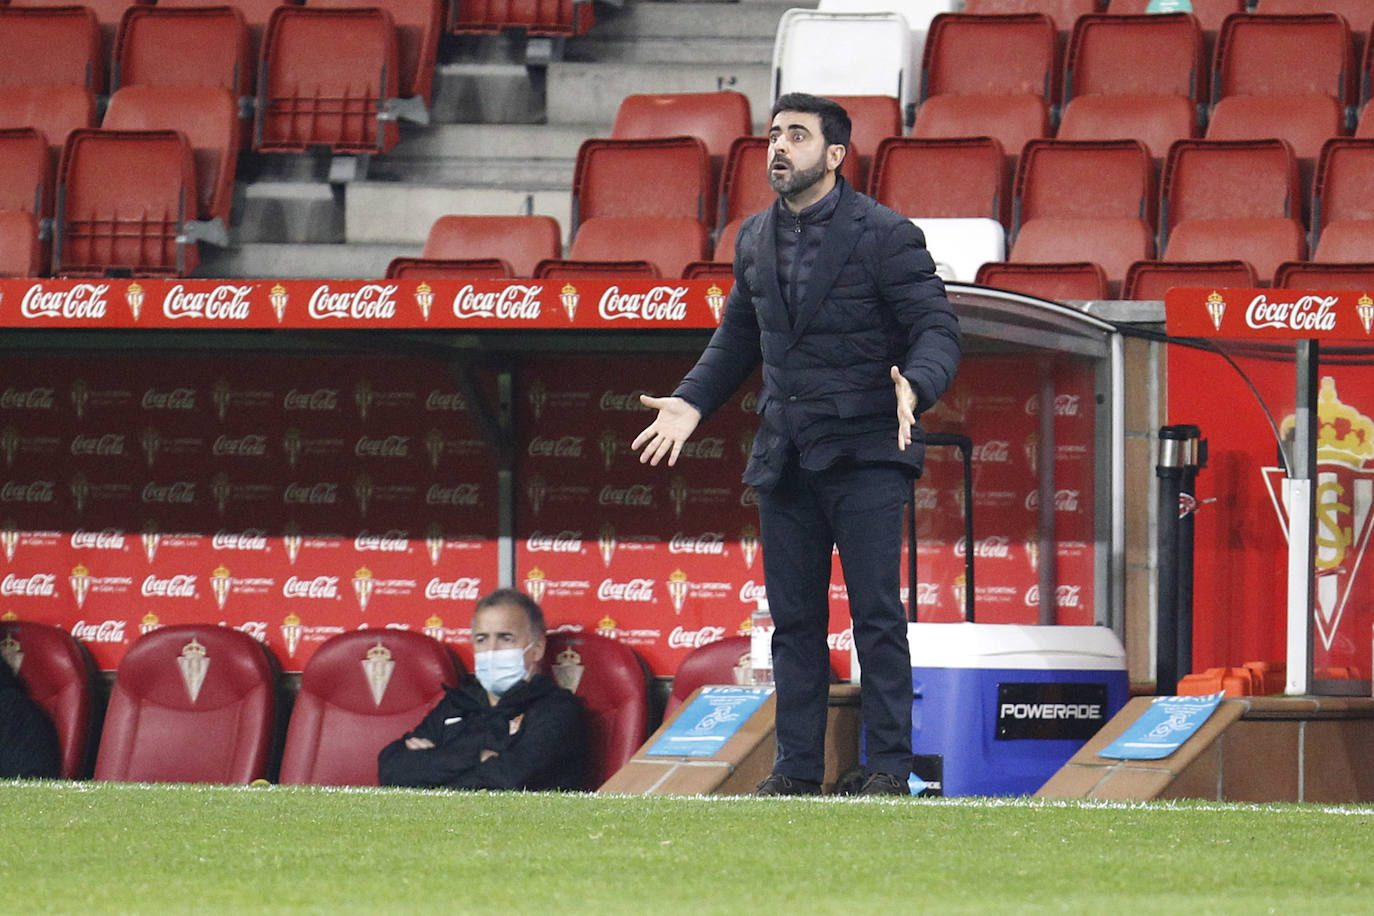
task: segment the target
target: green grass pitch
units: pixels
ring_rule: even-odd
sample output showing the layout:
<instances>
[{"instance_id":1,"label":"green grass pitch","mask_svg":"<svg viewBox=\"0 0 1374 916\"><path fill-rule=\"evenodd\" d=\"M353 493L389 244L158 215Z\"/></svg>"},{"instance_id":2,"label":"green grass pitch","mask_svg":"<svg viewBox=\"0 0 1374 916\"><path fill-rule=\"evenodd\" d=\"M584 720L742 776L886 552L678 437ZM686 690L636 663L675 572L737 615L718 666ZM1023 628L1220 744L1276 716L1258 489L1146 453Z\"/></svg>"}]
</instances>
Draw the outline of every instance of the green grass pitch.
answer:
<instances>
[{"instance_id":1,"label":"green grass pitch","mask_svg":"<svg viewBox=\"0 0 1374 916\"><path fill-rule=\"evenodd\" d=\"M335 912L801 914L975 913L1212 914L1374 913L1374 808L1298 805L1056 803L1019 799L771 799L460 793L290 787L249 788L97 783L0 782L0 822L4 850L0 913Z\"/></svg>"}]
</instances>

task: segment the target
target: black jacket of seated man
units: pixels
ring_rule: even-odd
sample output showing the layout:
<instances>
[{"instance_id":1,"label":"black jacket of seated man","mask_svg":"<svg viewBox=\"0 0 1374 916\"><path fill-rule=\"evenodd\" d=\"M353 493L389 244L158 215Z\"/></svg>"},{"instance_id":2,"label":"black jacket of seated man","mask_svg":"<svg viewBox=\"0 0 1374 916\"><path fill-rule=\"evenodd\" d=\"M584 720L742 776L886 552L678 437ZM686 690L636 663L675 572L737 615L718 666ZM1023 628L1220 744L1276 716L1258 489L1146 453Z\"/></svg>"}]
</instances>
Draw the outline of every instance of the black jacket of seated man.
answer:
<instances>
[{"instance_id":1,"label":"black jacket of seated man","mask_svg":"<svg viewBox=\"0 0 1374 916\"><path fill-rule=\"evenodd\" d=\"M22 681L4 660L0 659L0 778L58 778L60 774L60 746L55 727L43 708L27 694Z\"/></svg>"},{"instance_id":2,"label":"black jacket of seated man","mask_svg":"<svg viewBox=\"0 0 1374 916\"><path fill-rule=\"evenodd\" d=\"M384 785L426 788L482 789L575 790L584 788L586 773L586 748L584 714L580 701L546 675L538 674L515 685L492 706L484 689L473 677L457 688L446 687L446 695L414 730L383 748L379 755L379 782ZM426 738L436 745L432 749L410 750L404 744L409 737ZM484 761L480 759L483 749L497 752Z\"/></svg>"}]
</instances>

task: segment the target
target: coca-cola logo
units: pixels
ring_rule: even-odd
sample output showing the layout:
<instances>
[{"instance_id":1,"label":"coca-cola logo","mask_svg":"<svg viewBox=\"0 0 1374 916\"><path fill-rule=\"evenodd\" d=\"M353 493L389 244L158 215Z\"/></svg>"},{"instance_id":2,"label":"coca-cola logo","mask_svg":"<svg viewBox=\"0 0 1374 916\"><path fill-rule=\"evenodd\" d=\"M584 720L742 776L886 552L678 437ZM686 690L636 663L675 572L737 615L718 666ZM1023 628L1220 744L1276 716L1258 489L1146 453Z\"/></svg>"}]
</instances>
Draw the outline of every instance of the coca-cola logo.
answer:
<instances>
[{"instance_id":1,"label":"coca-cola logo","mask_svg":"<svg viewBox=\"0 0 1374 916\"><path fill-rule=\"evenodd\" d=\"M190 411L195 409L196 390L191 388L180 387L167 391L160 391L153 389L146 390L141 401L144 410L169 410Z\"/></svg>"},{"instance_id":2,"label":"coca-cola logo","mask_svg":"<svg viewBox=\"0 0 1374 916\"><path fill-rule=\"evenodd\" d=\"M197 577L193 575L179 574L164 579L150 573L141 584L140 594L144 597L173 598L194 598L196 594Z\"/></svg>"},{"instance_id":3,"label":"coca-cola logo","mask_svg":"<svg viewBox=\"0 0 1374 916\"><path fill-rule=\"evenodd\" d=\"M88 436L77 434L72 440L70 447L70 454L78 456L116 456L125 454L125 438L124 434L108 433L97 436Z\"/></svg>"},{"instance_id":4,"label":"coca-cola logo","mask_svg":"<svg viewBox=\"0 0 1374 916\"><path fill-rule=\"evenodd\" d=\"M1059 608L1077 608L1080 604L1081 585L1058 585L1055 591L1055 605ZM1040 606L1040 590L1038 584L1032 584L1026 592L1024 598L1024 604L1029 607Z\"/></svg>"},{"instance_id":5,"label":"coca-cola logo","mask_svg":"<svg viewBox=\"0 0 1374 916\"><path fill-rule=\"evenodd\" d=\"M312 319L341 319L360 320L393 319L396 313L395 296L398 286L368 283L353 291L335 292L327 284L316 287L309 300L308 313Z\"/></svg>"},{"instance_id":6,"label":"coca-cola logo","mask_svg":"<svg viewBox=\"0 0 1374 916\"><path fill-rule=\"evenodd\" d=\"M699 535L691 536L678 532L671 537L669 543L669 554L724 555L724 534L720 532L705 532Z\"/></svg>"},{"instance_id":7,"label":"coca-cola logo","mask_svg":"<svg viewBox=\"0 0 1374 916\"><path fill-rule=\"evenodd\" d=\"M721 460L724 456L725 439L718 437L703 437L703 438L686 442L681 449L680 457L710 460Z\"/></svg>"},{"instance_id":8,"label":"coca-cola logo","mask_svg":"<svg viewBox=\"0 0 1374 916\"><path fill-rule=\"evenodd\" d=\"M288 483L283 492L283 503L294 505L337 505L339 484L330 482L321 482L311 485Z\"/></svg>"},{"instance_id":9,"label":"coca-cola logo","mask_svg":"<svg viewBox=\"0 0 1374 916\"><path fill-rule=\"evenodd\" d=\"M1075 489L1061 489L1056 491L1054 501L1055 510L1059 512L1079 512L1079 491ZM1038 490L1032 490L1027 494L1024 504L1026 509L1035 510L1039 508L1040 502L1040 495Z\"/></svg>"},{"instance_id":10,"label":"coca-cola logo","mask_svg":"<svg viewBox=\"0 0 1374 916\"><path fill-rule=\"evenodd\" d=\"M718 641L724 638L726 631L724 627L716 626L707 626L694 630L689 630L677 625L670 633L667 642L668 648L676 648L695 649Z\"/></svg>"},{"instance_id":11,"label":"coca-cola logo","mask_svg":"<svg viewBox=\"0 0 1374 916\"><path fill-rule=\"evenodd\" d=\"M250 636L258 642L266 642L269 627L266 621L246 621L232 628ZM220 626L226 626L225 622L221 621Z\"/></svg>"},{"instance_id":12,"label":"coca-cola logo","mask_svg":"<svg viewBox=\"0 0 1374 916\"><path fill-rule=\"evenodd\" d=\"M1000 463L1009 463L1009 452L1010 446L1009 442L1002 440L990 440L974 446L971 457L974 462Z\"/></svg>"},{"instance_id":13,"label":"coca-cola logo","mask_svg":"<svg viewBox=\"0 0 1374 916\"><path fill-rule=\"evenodd\" d=\"M479 502L480 488L478 484L472 483L466 483L453 486L431 485L426 494L426 504L433 506L477 506Z\"/></svg>"},{"instance_id":14,"label":"coca-cola logo","mask_svg":"<svg viewBox=\"0 0 1374 916\"><path fill-rule=\"evenodd\" d=\"M1010 557L1010 542L1008 537L1001 535L996 535L974 540L974 557L985 559L1006 559ZM967 538L960 537L953 546L956 557L963 557L968 554Z\"/></svg>"},{"instance_id":15,"label":"coca-cola logo","mask_svg":"<svg viewBox=\"0 0 1374 916\"><path fill-rule=\"evenodd\" d=\"M212 548L218 550L265 552L269 549L266 533L263 529L250 528L237 532L233 532L221 529L212 536Z\"/></svg>"},{"instance_id":16,"label":"coca-cola logo","mask_svg":"<svg viewBox=\"0 0 1374 916\"><path fill-rule=\"evenodd\" d=\"M933 510L937 508L938 504L938 490L931 487L916 487L913 492L913 503L916 510Z\"/></svg>"},{"instance_id":17,"label":"coca-cola logo","mask_svg":"<svg viewBox=\"0 0 1374 916\"><path fill-rule=\"evenodd\" d=\"M355 443L354 454L360 457L391 458L406 458L409 454L409 437L400 435L391 435L381 438L362 437Z\"/></svg>"},{"instance_id":18,"label":"coca-cola logo","mask_svg":"<svg viewBox=\"0 0 1374 916\"><path fill-rule=\"evenodd\" d=\"M357 551L368 551L402 553L406 552L409 547L408 532L400 529L391 529L382 534L372 534L364 530L355 537L354 546Z\"/></svg>"},{"instance_id":19,"label":"coca-cola logo","mask_svg":"<svg viewBox=\"0 0 1374 916\"><path fill-rule=\"evenodd\" d=\"M1079 415L1080 396L1072 394L1059 394L1053 398L1053 412L1055 416L1066 417L1075 417ZM1031 395L1025 403L1025 414L1030 415L1038 415L1040 410L1040 399L1038 395Z\"/></svg>"},{"instance_id":20,"label":"coca-cola logo","mask_svg":"<svg viewBox=\"0 0 1374 916\"><path fill-rule=\"evenodd\" d=\"M40 573L25 577L9 573L0 582L0 596L11 597L54 597L56 593L56 575L48 573Z\"/></svg>"},{"instance_id":21,"label":"coca-cola logo","mask_svg":"<svg viewBox=\"0 0 1374 916\"><path fill-rule=\"evenodd\" d=\"M555 439L536 436L531 439L527 448L527 452L530 457L551 457L573 459L582 457L585 437L568 435Z\"/></svg>"},{"instance_id":22,"label":"coca-cola logo","mask_svg":"<svg viewBox=\"0 0 1374 916\"><path fill-rule=\"evenodd\" d=\"M600 601L637 602L641 603L653 601L653 587L656 580L640 577L624 582L616 582L609 578L602 580L597 590L597 596Z\"/></svg>"},{"instance_id":23,"label":"coca-cola logo","mask_svg":"<svg viewBox=\"0 0 1374 916\"><path fill-rule=\"evenodd\" d=\"M107 314L108 304L105 298L110 288L109 284L78 283L65 290L49 292L44 290L42 284L35 284L26 291L21 301L21 315L25 318L103 319Z\"/></svg>"},{"instance_id":24,"label":"coca-cola logo","mask_svg":"<svg viewBox=\"0 0 1374 916\"><path fill-rule=\"evenodd\" d=\"M147 483L142 491L141 498L144 503L176 504L189 505L195 502L196 482L180 481L169 484Z\"/></svg>"},{"instance_id":25,"label":"coca-cola logo","mask_svg":"<svg viewBox=\"0 0 1374 916\"><path fill-rule=\"evenodd\" d=\"M598 496L598 504L604 506L645 507L653 507L653 486L646 484L637 484L624 487L618 487L608 484L603 486Z\"/></svg>"},{"instance_id":26,"label":"coca-cola logo","mask_svg":"<svg viewBox=\"0 0 1374 916\"><path fill-rule=\"evenodd\" d=\"M467 409L466 400L462 394L445 392L436 389L429 392L425 402L425 410L430 411L463 411Z\"/></svg>"},{"instance_id":27,"label":"coca-cola logo","mask_svg":"<svg viewBox=\"0 0 1374 916\"><path fill-rule=\"evenodd\" d=\"M71 627L71 635L82 642L91 643L122 643L125 639L126 620L107 619L99 623L88 623L84 620L79 620Z\"/></svg>"},{"instance_id":28,"label":"coca-cola logo","mask_svg":"<svg viewBox=\"0 0 1374 916\"><path fill-rule=\"evenodd\" d=\"M339 595L338 585L339 577L322 575L309 579L292 576L283 584L282 594L286 598L329 599L337 599Z\"/></svg>"},{"instance_id":29,"label":"coca-cola logo","mask_svg":"<svg viewBox=\"0 0 1374 916\"><path fill-rule=\"evenodd\" d=\"M119 529L110 527L97 531L90 531L78 530L73 532L70 539L70 544L73 549L119 550L125 549L126 541L125 533Z\"/></svg>"},{"instance_id":30,"label":"coca-cola logo","mask_svg":"<svg viewBox=\"0 0 1374 916\"><path fill-rule=\"evenodd\" d=\"M44 504L53 502L55 493L55 482L38 480L27 483L12 481L6 481L0 488L0 503Z\"/></svg>"},{"instance_id":31,"label":"coca-cola logo","mask_svg":"<svg viewBox=\"0 0 1374 916\"><path fill-rule=\"evenodd\" d=\"M537 320L541 313L541 303L538 297L541 287L534 285L510 284L497 291L479 293L469 284L462 287L455 297L452 307L454 316L461 320L480 318L507 320Z\"/></svg>"},{"instance_id":32,"label":"coca-cola logo","mask_svg":"<svg viewBox=\"0 0 1374 916\"><path fill-rule=\"evenodd\" d=\"M544 534L538 531L532 532L525 545L530 552L574 553L580 553L583 547L582 531L564 530L556 534Z\"/></svg>"},{"instance_id":33,"label":"coca-cola logo","mask_svg":"<svg viewBox=\"0 0 1374 916\"><path fill-rule=\"evenodd\" d=\"M1252 329L1287 329L1298 333L1335 330L1337 315L1334 308L1339 298L1333 296L1303 295L1290 302L1277 301L1271 302L1265 293L1260 293L1248 304L1245 314L1246 324Z\"/></svg>"},{"instance_id":34,"label":"coca-cola logo","mask_svg":"<svg viewBox=\"0 0 1374 916\"><path fill-rule=\"evenodd\" d=\"M838 633L831 633L827 635L827 640L828 648L832 651L847 652L851 650L853 646L853 637L852 628L846 628Z\"/></svg>"},{"instance_id":35,"label":"coca-cola logo","mask_svg":"<svg viewBox=\"0 0 1374 916\"><path fill-rule=\"evenodd\" d=\"M195 318L208 320L243 321L250 317L250 302L251 286L222 284L203 292L188 292L183 285L178 283L168 290L163 301L163 314L169 319Z\"/></svg>"},{"instance_id":36,"label":"coca-cola logo","mask_svg":"<svg viewBox=\"0 0 1374 916\"><path fill-rule=\"evenodd\" d=\"M686 296L688 289L684 286L655 286L642 293L621 293L620 288L614 285L607 288L598 303L598 313L604 320L633 319L661 322L683 322L687 314Z\"/></svg>"},{"instance_id":37,"label":"coca-cola logo","mask_svg":"<svg viewBox=\"0 0 1374 916\"><path fill-rule=\"evenodd\" d=\"M212 447L212 454L216 456L243 457L264 457L267 452L267 436L256 434L249 434L241 437L231 437L222 435L217 437Z\"/></svg>"},{"instance_id":38,"label":"coca-cola logo","mask_svg":"<svg viewBox=\"0 0 1374 916\"><path fill-rule=\"evenodd\" d=\"M939 604L939 585L932 583L923 582L916 585L916 604L919 606L935 606Z\"/></svg>"},{"instance_id":39,"label":"coca-cola logo","mask_svg":"<svg viewBox=\"0 0 1374 916\"><path fill-rule=\"evenodd\" d=\"M741 493L739 502L742 507L757 507L759 504L759 498L758 491L753 487L746 487Z\"/></svg>"},{"instance_id":40,"label":"coca-cola logo","mask_svg":"<svg viewBox=\"0 0 1374 916\"><path fill-rule=\"evenodd\" d=\"M0 409L13 410L51 410L54 406L54 388L36 387L27 390L7 388L0 395Z\"/></svg>"},{"instance_id":41,"label":"coca-cola logo","mask_svg":"<svg viewBox=\"0 0 1374 916\"><path fill-rule=\"evenodd\" d=\"M604 412L646 412L651 410L641 402L640 397L648 393L644 390L637 390L627 393L618 393L608 390L603 393L599 403L600 410Z\"/></svg>"},{"instance_id":42,"label":"coca-cola logo","mask_svg":"<svg viewBox=\"0 0 1374 916\"><path fill-rule=\"evenodd\" d=\"M480 579L473 577L464 577L449 581L444 581L434 577L427 583L424 594L426 598L436 600L465 601L476 601L480 596Z\"/></svg>"},{"instance_id":43,"label":"coca-cola logo","mask_svg":"<svg viewBox=\"0 0 1374 916\"><path fill-rule=\"evenodd\" d=\"M335 411L338 406L338 389L319 388L314 391L301 391L293 388L286 393L283 399L283 409L287 410L324 411Z\"/></svg>"},{"instance_id":44,"label":"coca-cola logo","mask_svg":"<svg viewBox=\"0 0 1374 916\"><path fill-rule=\"evenodd\" d=\"M739 599L741 603L756 605L761 600L766 600L766 592L764 583L756 583L752 579L745 582L741 587L739 593Z\"/></svg>"}]
</instances>

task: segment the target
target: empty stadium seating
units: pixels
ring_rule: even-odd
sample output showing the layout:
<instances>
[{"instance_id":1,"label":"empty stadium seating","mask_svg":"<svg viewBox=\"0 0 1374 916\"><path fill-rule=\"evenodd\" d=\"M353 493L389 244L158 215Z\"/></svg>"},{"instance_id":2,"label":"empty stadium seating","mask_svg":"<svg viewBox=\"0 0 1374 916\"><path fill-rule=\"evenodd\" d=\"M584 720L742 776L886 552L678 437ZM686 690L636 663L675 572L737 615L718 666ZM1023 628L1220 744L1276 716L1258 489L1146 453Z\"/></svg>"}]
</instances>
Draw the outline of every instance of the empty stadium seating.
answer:
<instances>
[{"instance_id":1,"label":"empty stadium seating","mask_svg":"<svg viewBox=\"0 0 1374 916\"><path fill-rule=\"evenodd\" d=\"M509 264L515 277L532 277L535 265L541 260L558 257L561 253L560 229L556 220L546 216L496 216L449 215L438 218L431 226L421 256L427 259L461 260L499 258Z\"/></svg>"},{"instance_id":2,"label":"empty stadium seating","mask_svg":"<svg viewBox=\"0 0 1374 916\"><path fill-rule=\"evenodd\" d=\"M823 95L875 95L895 97L904 112L915 99L913 83L916 66L910 29L901 14L893 12L829 12L792 8L780 17L773 51L773 99L793 90Z\"/></svg>"},{"instance_id":3,"label":"empty stadium seating","mask_svg":"<svg viewBox=\"0 0 1374 916\"><path fill-rule=\"evenodd\" d=\"M52 160L46 140L40 132L33 128L0 129L0 211L7 214L3 217L5 242L0 247L5 256L5 264L1 269L6 275L33 276L40 272L46 264L44 239L50 238L54 191ZM25 220L17 213L27 213L31 220Z\"/></svg>"},{"instance_id":4,"label":"empty stadium seating","mask_svg":"<svg viewBox=\"0 0 1374 916\"><path fill-rule=\"evenodd\" d=\"M241 13L248 27L250 52L254 66L252 70L255 79L268 23L274 10L281 5L300 5L303 0L235 0L232 6ZM162 8L194 8L208 6L224 6L224 0L157 0L157 7Z\"/></svg>"},{"instance_id":5,"label":"empty stadium seating","mask_svg":"<svg viewBox=\"0 0 1374 916\"><path fill-rule=\"evenodd\" d=\"M132 86L173 87L211 86L227 89L237 98L251 96L254 81L253 56L247 25L241 11L234 6L194 7L140 6L130 6L122 19L115 50L115 64L110 81L111 90Z\"/></svg>"},{"instance_id":6,"label":"empty stadium seating","mask_svg":"<svg viewBox=\"0 0 1374 916\"><path fill-rule=\"evenodd\" d=\"M479 280L514 278L513 268L507 261L497 258L453 259L397 257L390 261L385 273L386 279L401 278Z\"/></svg>"},{"instance_id":7,"label":"empty stadium seating","mask_svg":"<svg viewBox=\"0 0 1374 916\"><path fill-rule=\"evenodd\" d=\"M55 7L25 7L12 5L8 7L0 6L0 86L78 86L97 93L104 91L106 72L99 28L95 15L88 7L75 6Z\"/></svg>"},{"instance_id":8,"label":"empty stadium seating","mask_svg":"<svg viewBox=\"0 0 1374 916\"><path fill-rule=\"evenodd\" d=\"M595 138L584 141L579 148L573 181L573 232L577 233L582 222L595 217L679 217L707 221L711 198L709 157L704 143L696 137L678 137L616 140Z\"/></svg>"},{"instance_id":9,"label":"empty stadium seating","mask_svg":"<svg viewBox=\"0 0 1374 916\"><path fill-rule=\"evenodd\" d=\"M600 786L631 758L647 737L648 687L644 664L632 648L620 642L592 634L553 632L548 635L543 668L558 684L578 696L583 702L587 717L589 760L589 789Z\"/></svg>"},{"instance_id":10,"label":"empty stadium seating","mask_svg":"<svg viewBox=\"0 0 1374 916\"><path fill-rule=\"evenodd\" d=\"M612 139L633 139L690 135L704 142L711 163L710 202L718 198L724 163L734 138L752 134L752 116L748 96L729 90L707 93L628 94L619 104L610 134ZM716 218L716 207L709 206L707 219L713 224Z\"/></svg>"},{"instance_id":11,"label":"empty stadium seating","mask_svg":"<svg viewBox=\"0 0 1374 916\"><path fill-rule=\"evenodd\" d=\"M39 223L30 211L0 209L0 277L34 277L39 275L43 268L43 247L39 237Z\"/></svg>"},{"instance_id":12,"label":"empty stadium seating","mask_svg":"<svg viewBox=\"0 0 1374 916\"><path fill-rule=\"evenodd\" d=\"M1159 244L1160 257L1165 260L1206 261L1237 258L1251 263L1262 283L1268 283L1279 262L1305 258L1306 246L1300 215L1297 162L1290 147L1282 140L1231 141L1211 140L1180 140L1171 147L1162 178Z\"/></svg>"},{"instance_id":13,"label":"empty stadium seating","mask_svg":"<svg viewBox=\"0 0 1374 916\"><path fill-rule=\"evenodd\" d=\"M55 171L68 135L75 129L96 126L96 100L91 90L77 86L45 86L41 87L0 87L0 129L19 128L34 128L40 131L48 142L52 164Z\"/></svg>"},{"instance_id":14,"label":"empty stadium seating","mask_svg":"<svg viewBox=\"0 0 1374 916\"><path fill-rule=\"evenodd\" d=\"M1203 35L1197 20L1188 13L1137 15L1086 15L1079 18L1070 39L1066 59L1062 111L1057 137L1061 139L1116 139L1129 136L1142 141L1156 159L1162 159L1173 140L1197 136L1200 129L1200 96L1209 84L1209 70L1203 55Z\"/></svg>"},{"instance_id":15,"label":"empty stadium seating","mask_svg":"<svg viewBox=\"0 0 1374 916\"><path fill-rule=\"evenodd\" d=\"M426 106L431 100L439 36L443 26L443 0L307 0L306 6L342 8L363 8L380 7L386 10L393 22L396 31L399 96L407 98L416 97Z\"/></svg>"},{"instance_id":16,"label":"empty stadium seating","mask_svg":"<svg viewBox=\"0 0 1374 916\"><path fill-rule=\"evenodd\" d=\"M186 224L196 216L196 182L193 150L184 136L176 131L128 131L80 128L69 135L58 174L53 273L77 276L100 276L115 273L186 276L200 263L196 243L186 236Z\"/></svg>"},{"instance_id":17,"label":"empty stadium seating","mask_svg":"<svg viewBox=\"0 0 1374 916\"><path fill-rule=\"evenodd\" d=\"M301 152L312 146L325 146L339 154L369 154L390 151L399 137L393 110L399 93L396 33L390 16L383 8L332 9L284 5L273 11L264 40L262 70L258 88L254 149L266 152Z\"/></svg>"},{"instance_id":18,"label":"empty stadium seating","mask_svg":"<svg viewBox=\"0 0 1374 916\"><path fill-rule=\"evenodd\" d=\"M902 114L895 98L888 96L832 96L834 100L844 106L851 120L851 140L856 188L865 192L870 186L870 176L873 157L883 139L902 135Z\"/></svg>"},{"instance_id":19,"label":"empty stadium seating","mask_svg":"<svg viewBox=\"0 0 1374 916\"><path fill-rule=\"evenodd\" d=\"M185 136L193 151L197 185L195 218L201 220L219 220L221 229L228 228L239 149L240 137L237 100L229 90L215 86L193 87L167 87L136 85L122 88L111 96L102 127L119 130L176 130Z\"/></svg>"},{"instance_id":20,"label":"empty stadium seating","mask_svg":"<svg viewBox=\"0 0 1374 916\"><path fill-rule=\"evenodd\" d=\"M664 712L665 719L670 718L695 690L708 685L727 685L750 683L746 679L751 673L749 658L751 641L747 635L724 638L694 649L683 658L673 677L672 687Z\"/></svg>"},{"instance_id":21,"label":"empty stadium seating","mask_svg":"<svg viewBox=\"0 0 1374 916\"><path fill-rule=\"evenodd\" d=\"M92 732L94 709L93 699L95 672L89 653L66 631L58 627L31 621L0 621L0 663L8 662L23 682L30 697L46 711L57 731L60 748L60 772L63 779L77 779L87 774L89 744Z\"/></svg>"},{"instance_id":22,"label":"empty stadium seating","mask_svg":"<svg viewBox=\"0 0 1374 916\"><path fill-rule=\"evenodd\" d=\"M583 35L595 22L594 6L589 0L489 0L461 0L450 5L449 30L459 34L476 34L497 32L509 29L518 29L532 36Z\"/></svg>"},{"instance_id":23,"label":"empty stadium seating","mask_svg":"<svg viewBox=\"0 0 1374 916\"><path fill-rule=\"evenodd\" d=\"M1011 178L1001 145L995 139L984 137L958 138L891 137L880 143L875 156L870 191L877 200L909 217L964 218L990 218L1009 226L1011 210Z\"/></svg>"},{"instance_id":24,"label":"empty stadium seating","mask_svg":"<svg viewBox=\"0 0 1374 916\"><path fill-rule=\"evenodd\" d=\"M921 74L920 102L910 134L921 137L993 136L1013 156L1028 139L1049 135L1057 71L1057 39L1054 24L1046 14L1001 15L941 14L932 21L925 48Z\"/></svg>"},{"instance_id":25,"label":"empty stadium seating","mask_svg":"<svg viewBox=\"0 0 1374 916\"><path fill-rule=\"evenodd\" d=\"M704 226L699 220L683 217L592 217L581 224L569 250L568 261L644 261L654 266L658 276L677 278L688 263L703 259L709 254L709 239ZM535 276L553 276L547 272L542 273L536 268Z\"/></svg>"},{"instance_id":26,"label":"empty stadium seating","mask_svg":"<svg viewBox=\"0 0 1374 916\"><path fill-rule=\"evenodd\" d=\"M566 280L580 279L633 278L650 279L662 276L657 267L647 260L597 260L568 258L564 259L551 259L541 262L535 267L535 277L539 279Z\"/></svg>"},{"instance_id":27,"label":"empty stadium seating","mask_svg":"<svg viewBox=\"0 0 1374 916\"><path fill-rule=\"evenodd\" d=\"M1374 260L1374 250L1369 247L1374 238L1374 139L1332 138L1323 147L1318 163L1313 195L1311 225L1312 259L1319 261Z\"/></svg>"},{"instance_id":28,"label":"empty stadium seating","mask_svg":"<svg viewBox=\"0 0 1374 916\"><path fill-rule=\"evenodd\" d=\"M339 634L322 643L304 667L285 738L280 776L281 784L350 785L377 785L377 755L384 746L414 728L443 697L445 685L457 687L464 673L449 648L422 633L387 629L365 629Z\"/></svg>"},{"instance_id":29,"label":"empty stadium seating","mask_svg":"<svg viewBox=\"0 0 1374 916\"><path fill-rule=\"evenodd\" d=\"M274 725L276 664L264 646L243 632L214 625L186 624L161 627L146 633L133 643L120 663L105 718L94 772L97 780L244 784L266 776Z\"/></svg>"},{"instance_id":30,"label":"empty stadium seating","mask_svg":"<svg viewBox=\"0 0 1374 916\"><path fill-rule=\"evenodd\" d=\"M1354 289L1365 291L1374 291L1374 261L1345 263L1307 262L1285 262L1277 268L1273 284L1276 288L1291 289L1321 289L1325 290Z\"/></svg>"},{"instance_id":31,"label":"empty stadium seating","mask_svg":"<svg viewBox=\"0 0 1374 916\"><path fill-rule=\"evenodd\" d=\"M976 14L1044 13L1050 17L1059 32L1068 33L1073 27L1076 19L1083 15L1090 14L1098 11L1099 7L1097 0L965 0L964 12Z\"/></svg>"},{"instance_id":32,"label":"empty stadium seating","mask_svg":"<svg viewBox=\"0 0 1374 916\"><path fill-rule=\"evenodd\" d=\"M985 264L979 269L976 280L978 284L1057 301L1102 299L1107 297L1109 289L1107 276L1101 267L1091 262L1070 262L1047 264L1024 264L1004 262Z\"/></svg>"},{"instance_id":33,"label":"empty stadium seating","mask_svg":"<svg viewBox=\"0 0 1374 916\"><path fill-rule=\"evenodd\" d=\"M1244 260L1227 260L1190 262L1178 261L1142 261L1130 266L1123 286L1122 298L1133 300L1163 300L1168 288L1209 285L1250 288L1258 285L1258 279L1254 268Z\"/></svg>"}]
</instances>

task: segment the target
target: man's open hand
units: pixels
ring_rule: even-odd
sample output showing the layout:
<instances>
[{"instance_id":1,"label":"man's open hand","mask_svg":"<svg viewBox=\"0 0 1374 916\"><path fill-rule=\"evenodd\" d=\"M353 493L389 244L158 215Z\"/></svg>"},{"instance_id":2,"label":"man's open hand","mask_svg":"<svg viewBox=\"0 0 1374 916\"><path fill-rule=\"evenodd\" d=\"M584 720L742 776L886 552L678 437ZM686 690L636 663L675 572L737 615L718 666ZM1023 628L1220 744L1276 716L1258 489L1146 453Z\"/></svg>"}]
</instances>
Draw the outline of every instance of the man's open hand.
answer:
<instances>
[{"instance_id":1,"label":"man's open hand","mask_svg":"<svg viewBox=\"0 0 1374 916\"><path fill-rule=\"evenodd\" d=\"M914 410L917 398L909 382L900 372L898 366L891 366L890 375L894 383L897 402L898 438L899 449L904 451L907 446L912 443L912 429L916 421Z\"/></svg>"},{"instance_id":2,"label":"man's open hand","mask_svg":"<svg viewBox=\"0 0 1374 916\"><path fill-rule=\"evenodd\" d=\"M701 418L700 412L685 400L678 397L657 398L641 394L640 401L647 407L658 410L658 415L652 423L637 435L631 446L632 450L643 448L639 461L656 467L666 454L668 467L674 466L684 444L693 432Z\"/></svg>"}]
</instances>

